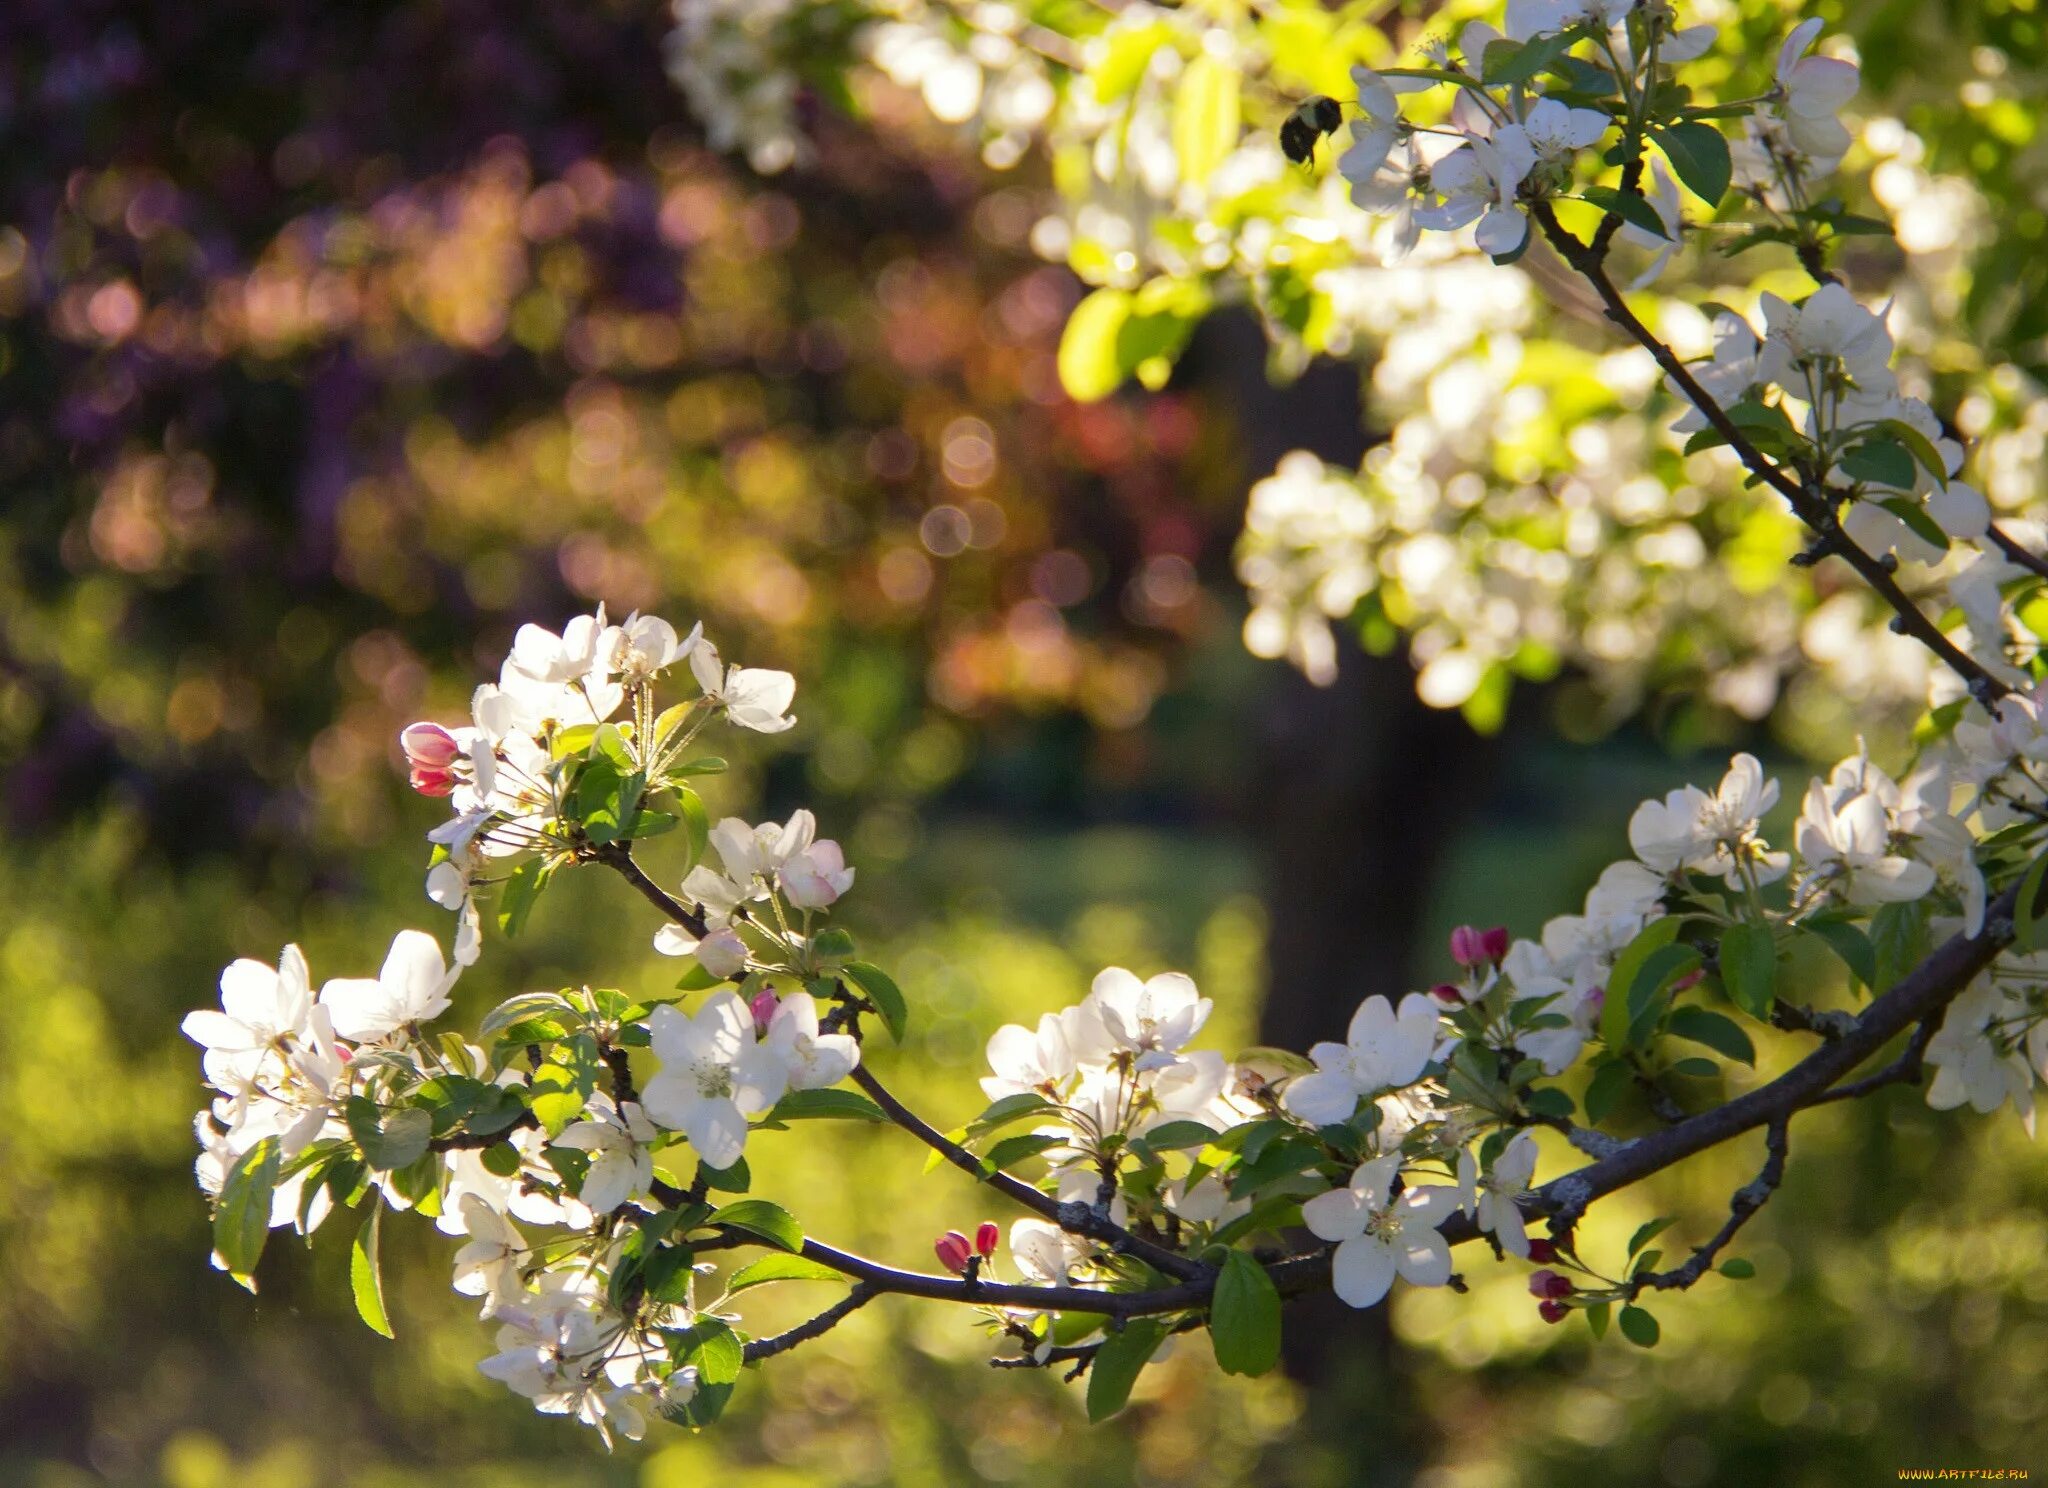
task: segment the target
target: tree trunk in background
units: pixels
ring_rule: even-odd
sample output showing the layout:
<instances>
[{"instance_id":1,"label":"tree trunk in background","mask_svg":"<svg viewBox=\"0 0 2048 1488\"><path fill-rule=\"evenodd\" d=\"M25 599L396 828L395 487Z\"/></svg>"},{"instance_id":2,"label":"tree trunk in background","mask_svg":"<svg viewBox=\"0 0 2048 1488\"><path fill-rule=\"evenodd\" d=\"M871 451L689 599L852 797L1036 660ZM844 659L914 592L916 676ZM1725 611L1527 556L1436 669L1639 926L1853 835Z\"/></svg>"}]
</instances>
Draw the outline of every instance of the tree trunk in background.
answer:
<instances>
[{"instance_id":1,"label":"tree trunk in background","mask_svg":"<svg viewBox=\"0 0 2048 1488\"><path fill-rule=\"evenodd\" d=\"M1402 655L1376 659L1343 640L1336 684L1319 689L1284 664L1269 667L1258 763L1245 811L1264 858L1269 921L1268 996L1261 1017L1261 1042L1302 1051L1320 1039L1341 1038L1352 1010L1368 994L1398 997L1417 988L1421 961L1417 939L1439 868L1477 774L1487 771L1494 751L1456 715L1426 708L1415 696L1413 669ZM1287 1311L1285 1368L1309 1389L1310 1441L1331 1444L1325 1461L1275 1463L1276 1481L1353 1488L1406 1484L1428 1457L1429 1435L1384 1306L1359 1313L1324 1295L1295 1301ZM1360 381L1354 366L1321 362L1289 387L1273 387L1264 374L1264 335L1241 315L1206 327L1192 372L1240 412L1247 482L1262 479L1290 449L1307 449L1334 465L1356 465L1368 445L1360 415Z\"/></svg>"}]
</instances>

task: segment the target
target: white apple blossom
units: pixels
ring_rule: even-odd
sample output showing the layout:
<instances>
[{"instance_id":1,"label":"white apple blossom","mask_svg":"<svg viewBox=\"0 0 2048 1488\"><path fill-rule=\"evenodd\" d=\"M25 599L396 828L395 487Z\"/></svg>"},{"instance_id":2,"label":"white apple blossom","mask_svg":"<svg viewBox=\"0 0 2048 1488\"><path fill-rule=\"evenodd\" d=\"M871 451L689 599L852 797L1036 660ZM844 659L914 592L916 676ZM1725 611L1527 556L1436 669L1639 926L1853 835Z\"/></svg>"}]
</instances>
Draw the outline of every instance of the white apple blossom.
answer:
<instances>
[{"instance_id":1,"label":"white apple blossom","mask_svg":"<svg viewBox=\"0 0 2048 1488\"><path fill-rule=\"evenodd\" d=\"M1507 1252L1523 1259L1529 1255L1529 1242L1519 1201L1531 1188L1538 1152L1533 1134L1523 1131L1517 1133L1479 1182L1475 1209L1476 1221L1481 1230L1493 1233Z\"/></svg>"},{"instance_id":2,"label":"white apple blossom","mask_svg":"<svg viewBox=\"0 0 2048 1488\"><path fill-rule=\"evenodd\" d=\"M1337 1243L1332 1259L1332 1286L1339 1298L1356 1309L1373 1306L1384 1298L1396 1276L1418 1286L1444 1285L1451 1275L1451 1252L1437 1229L1459 1208L1457 1191L1447 1187L1407 1187L1396 1196L1392 1190L1400 1168L1399 1154L1390 1154L1359 1165L1347 1186L1312 1197L1302 1205L1303 1223L1320 1239Z\"/></svg>"},{"instance_id":3,"label":"white apple blossom","mask_svg":"<svg viewBox=\"0 0 2048 1488\"><path fill-rule=\"evenodd\" d=\"M815 910L829 907L851 888L857 871L847 866L839 842L822 838L791 854L777 869L777 878L784 896L797 909Z\"/></svg>"},{"instance_id":4,"label":"white apple blossom","mask_svg":"<svg viewBox=\"0 0 2048 1488\"><path fill-rule=\"evenodd\" d=\"M1943 1023L1925 1050L1925 1062L1935 1070L1925 1097L1930 1108L1949 1111L1967 1103L1980 1114L1989 1114L2010 1099L2030 1134L2034 1126L2033 1089L2035 1070L2029 1066L2017 1028L2025 1008L1986 978L1980 978L1949 1004Z\"/></svg>"},{"instance_id":5,"label":"white apple blossom","mask_svg":"<svg viewBox=\"0 0 2048 1488\"><path fill-rule=\"evenodd\" d=\"M1182 973L1162 973L1142 982L1125 968L1111 967L1096 975L1087 1000L1118 1050L1133 1055L1139 1070L1161 1069L1176 1063L1181 1050L1199 1031L1211 1013L1211 1000L1200 996L1194 982Z\"/></svg>"},{"instance_id":6,"label":"white apple blossom","mask_svg":"<svg viewBox=\"0 0 2048 1488\"><path fill-rule=\"evenodd\" d=\"M992 1101L1019 1094L1048 1094L1060 1088L1076 1071L1076 1061L1067 1033L1067 1020L1057 1013L1042 1014L1035 1031L1016 1024L1000 1026L988 1041L985 1053L993 1074L980 1079L981 1088Z\"/></svg>"},{"instance_id":7,"label":"white apple blossom","mask_svg":"<svg viewBox=\"0 0 2048 1488\"><path fill-rule=\"evenodd\" d=\"M1334 1124L1350 1119L1361 1099L1412 1084L1428 1063L1437 1041L1438 1013L1429 996L1410 993L1397 1010L1385 996L1364 998L1350 1021L1346 1043L1321 1042L1309 1050L1317 1071L1294 1078L1286 1087L1283 1098L1287 1110L1316 1126Z\"/></svg>"},{"instance_id":8,"label":"white apple blossom","mask_svg":"<svg viewBox=\"0 0 2048 1488\"><path fill-rule=\"evenodd\" d=\"M524 1238L507 1218L473 1192L460 1197L461 1221L469 1240L455 1253L453 1288L459 1294L484 1297L483 1316L487 1316L524 1293L522 1265L530 1250Z\"/></svg>"},{"instance_id":9,"label":"white apple blossom","mask_svg":"<svg viewBox=\"0 0 2048 1488\"><path fill-rule=\"evenodd\" d=\"M1840 893L1851 904L1868 906L1919 899L1935 886L1934 869L1894 851L1895 814L1902 800L1897 786L1862 753L1839 763L1826 782L1816 779L1811 783L1796 830L1796 846L1808 872L1807 888Z\"/></svg>"},{"instance_id":10,"label":"white apple blossom","mask_svg":"<svg viewBox=\"0 0 2048 1488\"><path fill-rule=\"evenodd\" d=\"M608 1213L646 1194L653 1180L652 1145L660 1136L638 1102L629 1101L619 1106L600 1094L593 1094L588 1105L589 1118L571 1124L552 1140L555 1145L581 1150L590 1156L579 1196L584 1204L597 1213Z\"/></svg>"},{"instance_id":11,"label":"white apple blossom","mask_svg":"<svg viewBox=\"0 0 2048 1488\"><path fill-rule=\"evenodd\" d=\"M789 1088L799 1090L826 1088L844 1079L860 1063L860 1044L850 1034L821 1032L815 999L807 992L794 992L781 997L769 1024L764 1042L786 1069Z\"/></svg>"},{"instance_id":12,"label":"white apple blossom","mask_svg":"<svg viewBox=\"0 0 2048 1488\"><path fill-rule=\"evenodd\" d=\"M673 957L694 957L707 973L720 980L731 980L745 968L749 955L745 942L728 926L712 928L700 939L679 924L669 923L657 930L653 940L654 950L663 955Z\"/></svg>"},{"instance_id":13,"label":"white apple blossom","mask_svg":"<svg viewBox=\"0 0 2048 1488\"><path fill-rule=\"evenodd\" d=\"M707 640L701 640L689 655L690 666L707 700L724 710L732 724L761 733L780 733L794 726L795 719L787 715L796 690L793 676L785 671L739 667L722 668L718 649Z\"/></svg>"},{"instance_id":14,"label":"white apple blossom","mask_svg":"<svg viewBox=\"0 0 2048 1488\"><path fill-rule=\"evenodd\" d=\"M743 1155L748 1132L747 1117L769 1110L787 1089L788 1071L776 1052L757 1041L751 1012L734 992L717 992L692 1016L669 1006L656 1007L648 1018L652 1049L662 1068L642 1089L642 1104L648 1117L663 1128L683 1132L704 1162L715 1168L728 1168Z\"/></svg>"},{"instance_id":15,"label":"white apple blossom","mask_svg":"<svg viewBox=\"0 0 2048 1488\"><path fill-rule=\"evenodd\" d=\"M461 967L447 965L438 942L419 930L401 931L394 939L377 979L341 978L328 980L321 989L318 1003L329 1011L337 1035L350 1040L377 1041L436 1017L449 1006L451 990Z\"/></svg>"},{"instance_id":16,"label":"white apple blossom","mask_svg":"<svg viewBox=\"0 0 2048 1488\"><path fill-rule=\"evenodd\" d=\"M1744 878L1760 884L1774 882L1790 867L1788 854L1770 851L1758 836L1760 817L1775 805L1779 796L1778 782L1765 779L1759 761L1745 753L1736 755L1717 790L1711 796L1691 785L1672 791L1661 801L1646 801L1639 806L1629 822L1629 841L1644 865L1665 875L1684 869L1729 879Z\"/></svg>"}]
</instances>

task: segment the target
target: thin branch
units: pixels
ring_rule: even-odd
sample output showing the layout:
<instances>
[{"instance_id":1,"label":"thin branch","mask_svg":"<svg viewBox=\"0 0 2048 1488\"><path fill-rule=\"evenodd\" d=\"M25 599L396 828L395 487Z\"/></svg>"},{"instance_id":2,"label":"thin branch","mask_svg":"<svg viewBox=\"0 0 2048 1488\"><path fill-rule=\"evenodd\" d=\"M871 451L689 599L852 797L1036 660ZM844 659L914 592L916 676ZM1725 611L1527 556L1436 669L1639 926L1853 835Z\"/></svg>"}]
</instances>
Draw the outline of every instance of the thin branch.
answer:
<instances>
[{"instance_id":1,"label":"thin branch","mask_svg":"<svg viewBox=\"0 0 2048 1488\"><path fill-rule=\"evenodd\" d=\"M786 1352L829 1331L880 1293L865 1283L856 1283L844 1298L816 1315L778 1335L750 1340L744 1345L743 1355L746 1362L751 1363Z\"/></svg>"},{"instance_id":2,"label":"thin branch","mask_svg":"<svg viewBox=\"0 0 2048 1488\"><path fill-rule=\"evenodd\" d=\"M589 849L589 859L615 869L670 921L680 924L694 936L703 937L707 929L703 920L658 885L638 864L625 844L615 843Z\"/></svg>"},{"instance_id":3,"label":"thin branch","mask_svg":"<svg viewBox=\"0 0 2048 1488\"><path fill-rule=\"evenodd\" d=\"M1838 1039L1854 1028L1856 1015L1842 1010L1819 1010L1777 999L1774 1003L1770 1022L1780 1030L1812 1033L1826 1040Z\"/></svg>"},{"instance_id":4,"label":"thin branch","mask_svg":"<svg viewBox=\"0 0 2048 1488\"><path fill-rule=\"evenodd\" d=\"M1905 1049L1894 1060L1874 1073L1830 1090L1814 1104L1856 1099L1889 1085L1897 1083L1918 1083L1921 1077L1925 1052L1939 1026L1940 1018L1930 1015L1921 1021Z\"/></svg>"},{"instance_id":5,"label":"thin branch","mask_svg":"<svg viewBox=\"0 0 2048 1488\"><path fill-rule=\"evenodd\" d=\"M856 1067L850 1077L894 1122L943 1157L948 1162L1067 1231L1104 1243L1114 1250L1133 1257L1170 1276L1186 1280L1207 1276L1210 1268L1133 1233L1081 1202L1064 1203L1000 1170L986 1170L982 1159L942 1134L909 1109L863 1064Z\"/></svg>"},{"instance_id":6,"label":"thin branch","mask_svg":"<svg viewBox=\"0 0 2048 1488\"><path fill-rule=\"evenodd\" d=\"M2048 560L2034 553L1995 524L1991 524L1988 534L2001 553L2010 561L2041 577L2048 577Z\"/></svg>"},{"instance_id":7,"label":"thin branch","mask_svg":"<svg viewBox=\"0 0 2048 1488\"><path fill-rule=\"evenodd\" d=\"M1188 1280L1208 1275L1211 1268L1130 1232L1085 1204L1062 1202L1000 1170L984 1171L982 1160L942 1134L904 1105L864 1064L855 1067L850 1078L898 1125L958 1167L1068 1232L1093 1239L1177 1279ZM705 934L705 924L646 875L623 844L609 844L591 850L591 858L615 869L661 912L696 935Z\"/></svg>"},{"instance_id":8,"label":"thin branch","mask_svg":"<svg viewBox=\"0 0 2048 1488\"><path fill-rule=\"evenodd\" d=\"M1825 550L1843 558L1895 612L1894 628L1913 636L1967 681L1980 700L1988 703L2006 695L2010 689L1954 644L1900 587L1885 563L1867 553L1842 530L1829 501L1762 453L1704 388L1683 361L1636 316L1592 249L1563 228L1547 202L1532 202L1531 213L1560 255L1586 278L1605 305L1608 318L1651 354L1659 366L1755 476L1783 496L1803 522L1818 535Z\"/></svg>"},{"instance_id":9,"label":"thin branch","mask_svg":"<svg viewBox=\"0 0 2048 1488\"><path fill-rule=\"evenodd\" d=\"M1761 1209L1782 1182L1789 1150L1789 1115L1772 1122L1766 1130L1766 1160L1756 1179L1732 1195L1729 1217L1711 1239L1693 1252L1690 1258L1681 1265L1662 1272L1643 1272L1631 1279L1631 1298L1647 1287L1662 1290L1690 1288L1713 1266L1715 1259L1753 1215Z\"/></svg>"}]
</instances>

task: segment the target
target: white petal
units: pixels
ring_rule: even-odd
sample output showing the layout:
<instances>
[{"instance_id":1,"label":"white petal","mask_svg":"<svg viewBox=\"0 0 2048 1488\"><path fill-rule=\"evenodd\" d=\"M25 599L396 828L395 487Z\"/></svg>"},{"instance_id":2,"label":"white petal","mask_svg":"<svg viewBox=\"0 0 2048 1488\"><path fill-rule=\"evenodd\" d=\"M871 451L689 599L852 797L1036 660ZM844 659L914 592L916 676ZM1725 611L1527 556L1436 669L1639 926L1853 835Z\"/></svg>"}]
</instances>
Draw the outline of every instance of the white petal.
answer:
<instances>
[{"instance_id":1,"label":"white petal","mask_svg":"<svg viewBox=\"0 0 2048 1488\"><path fill-rule=\"evenodd\" d=\"M1396 1261L1392 1252L1384 1243L1361 1236L1343 1241L1332 1258L1332 1281L1334 1292L1346 1303L1356 1309L1374 1306L1386 1296L1396 1272Z\"/></svg>"}]
</instances>

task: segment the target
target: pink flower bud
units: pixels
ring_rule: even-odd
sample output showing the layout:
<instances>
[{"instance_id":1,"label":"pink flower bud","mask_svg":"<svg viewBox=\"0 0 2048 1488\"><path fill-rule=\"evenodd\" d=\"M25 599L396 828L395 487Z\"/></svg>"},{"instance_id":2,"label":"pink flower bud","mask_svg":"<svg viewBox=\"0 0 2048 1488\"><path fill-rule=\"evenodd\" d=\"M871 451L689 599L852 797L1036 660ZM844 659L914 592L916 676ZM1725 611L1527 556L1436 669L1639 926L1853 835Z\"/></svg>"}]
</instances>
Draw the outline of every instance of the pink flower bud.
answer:
<instances>
[{"instance_id":1,"label":"pink flower bud","mask_svg":"<svg viewBox=\"0 0 2048 1488\"><path fill-rule=\"evenodd\" d=\"M1699 969L1678 978L1672 984L1673 993L1688 990L1702 981L1705 974L1704 969Z\"/></svg>"},{"instance_id":2,"label":"pink flower bud","mask_svg":"<svg viewBox=\"0 0 2048 1488\"><path fill-rule=\"evenodd\" d=\"M1539 1303L1538 1312L1544 1322L1552 1324L1562 1322L1572 1311L1564 1302L1553 1300L1545 1300Z\"/></svg>"},{"instance_id":3,"label":"pink flower bud","mask_svg":"<svg viewBox=\"0 0 2048 1488\"><path fill-rule=\"evenodd\" d=\"M1468 969L1497 964L1505 957L1508 947L1508 935L1504 926L1484 930L1468 925L1455 928L1450 935L1450 953L1458 964Z\"/></svg>"},{"instance_id":4,"label":"pink flower bud","mask_svg":"<svg viewBox=\"0 0 2048 1488\"><path fill-rule=\"evenodd\" d=\"M964 1273L973 1249L968 1239L958 1231L949 1231L935 1242L934 1251L941 1265L947 1270L956 1274Z\"/></svg>"},{"instance_id":5,"label":"pink flower bud","mask_svg":"<svg viewBox=\"0 0 2048 1488\"><path fill-rule=\"evenodd\" d=\"M1451 983L1439 983L1431 989L1431 995L1441 1002L1453 1007L1462 1007L1465 1003L1465 997L1460 988Z\"/></svg>"},{"instance_id":6,"label":"pink flower bud","mask_svg":"<svg viewBox=\"0 0 2048 1488\"><path fill-rule=\"evenodd\" d=\"M1557 1299L1571 1295L1576 1290L1571 1280L1556 1271L1545 1268L1532 1273L1528 1282L1529 1293L1533 1296L1544 1299Z\"/></svg>"},{"instance_id":7,"label":"pink flower bud","mask_svg":"<svg viewBox=\"0 0 2048 1488\"><path fill-rule=\"evenodd\" d=\"M452 734L443 726L430 722L415 722L401 731L400 742L409 764L415 769L446 770L462 755L462 750Z\"/></svg>"},{"instance_id":8,"label":"pink flower bud","mask_svg":"<svg viewBox=\"0 0 2048 1488\"><path fill-rule=\"evenodd\" d=\"M758 1035L765 1036L780 1003L773 989L765 988L754 996L748 1006Z\"/></svg>"},{"instance_id":9,"label":"pink flower bud","mask_svg":"<svg viewBox=\"0 0 2048 1488\"><path fill-rule=\"evenodd\" d=\"M1540 1264L1547 1264L1556 1260L1558 1256L1557 1248L1552 1241L1538 1237L1529 1237L1527 1258Z\"/></svg>"},{"instance_id":10,"label":"pink flower bud","mask_svg":"<svg viewBox=\"0 0 2048 1488\"><path fill-rule=\"evenodd\" d=\"M418 793L431 797L445 797L451 794L455 784L453 773L447 769L414 765L409 772L410 786Z\"/></svg>"},{"instance_id":11,"label":"pink flower bud","mask_svg":"<svg viewBox=\"0 0 2048 1488\"><path fill-rule=\"evenodd\" d=\"M994 1221L984 1221L978 1226L975 1238L975 1252L985 1259L992 1257L998 1247L1001 1232Z\"/></svg>"}]
</instances>

